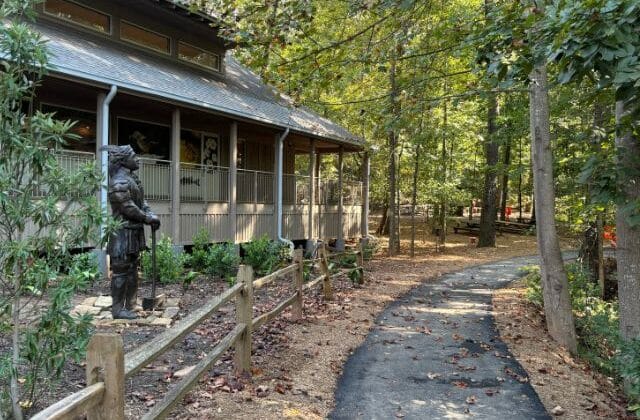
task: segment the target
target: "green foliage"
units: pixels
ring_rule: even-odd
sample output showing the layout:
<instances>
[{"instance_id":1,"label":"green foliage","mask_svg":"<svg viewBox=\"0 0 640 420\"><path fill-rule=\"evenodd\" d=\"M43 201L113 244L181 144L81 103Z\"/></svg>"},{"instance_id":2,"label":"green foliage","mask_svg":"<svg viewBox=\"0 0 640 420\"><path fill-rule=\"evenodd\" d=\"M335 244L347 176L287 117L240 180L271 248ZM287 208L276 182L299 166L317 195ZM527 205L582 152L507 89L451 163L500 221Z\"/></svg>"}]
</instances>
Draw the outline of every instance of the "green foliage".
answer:
<instances>
[{"instance_id":1,"label":"green foliage","mask_svg":"<svg viewBox=\"0 0 640 420\"><path fill-rule=\"evenodd\" d=\"M78 278L84 283L91 284L99 277L100 273L98 262L96 254L89 252L74 255L71 264L69 271L69 275L73 277Z\"/></svg>"},{"instance_id":2,"label":"green foliage","mask_svg":"<svg viewBox=\"0 0 640 420\"><path fill-rule=\"evenodd\" d=\"M240 260L234 244L227 242L227 243L212 244L207 251L205 258L205 272L211 276L217 276L225 279L231 284L235 283L235 278Z\"/></svg>"},{"instance_id":3,"label":"green foliage","mask_svg":"<svg viewBox=\"0 0 640 420\"><path fill-rule=\"evenodd\" d=\"M362 284L363 282L364 275L364 271L363 267L352 267L348 272L348 276L349 278L353 284Z\"/></svg>"},{"instance_id":4,"label":"green foliage","mask_svg":"<svg viewBox=\"0 0 640 420\"><path fill-rule=\"evenodd\" d=\"M338 263L340 266L344 268L355 267L357 263L357 256L354 254L350 253L346 253L339 257Z\"/></svg>"},{"instance_id":5,"label":"green foliage","mask_svg":"<svg viewBox=\"0 0 640 420\"><path fill-rule=\"evenodd\" d=\"M102 179L93 162L75 171L63 168L56 152L75 138L68 133L74 123L70 121L57 121L52 114L33 112L35 92L47 70L47 44L28 24L34 17L33 0L5 0L0 3L0 84L0 218L1 234L0 257L0 339L5 345L0 351L0 417L22 417L20 402L27 409L36 403L43 390L58 379L65 363L70 358L81 359L90 334L89 317L74 318L70 315L72 295L78 290L87 286L96 276L95 265L88 256L72 257L71 251L88 243L101 244L99 225L105 223L107 236L114 228L114 222L103 213L96 197Z\"/></svg>"},{"instance_id":6,"label":"green foliage","mask_svg":"<svg viewBox=\"0 0 640 420\"><path fill-rule=\"evenodd\" d=\"M158 273L158 280L162 283L174 283L181 280L184 269L184 255L175 253L173 247L173 243L170 237L162 235L157 244L156 253L156 261ZM144 278L148 281L152 280L153 276L152 254L152 250L146 250L141 253L141 267Z\"/></svg>"},{"instance_id":7,"label":"green foliage","mask_svg":"<svg viewBox=\"0 0 640 420\"><path fill-rule=\"evenodd\" d=\"M182 282L183 290L187 290L193 281L198 277L199 273L194 271L189 271L183 277Z\"/></svg>"},{"instance_id":8,"label":"green foliage","mask_svg":"<svg viewBox=\"0 0 640 420\"><path fill-rule=\"evenodd\" d=\"M624 380L625 390L630 402L628 409L636 414L636 417L640 417L640 339L635 339L628 342L623 342L620 347L620 352L617 358L617 365L619 374Z\"/></svg>"},{"instance_id":9,"label":"green foliage","mask_svg":"<svg viewBox=\"0 0 640 420\"><path fill-rule=\"evenodd\" d=\"M190 264L193 269L197 271L204 272L207 266L207 260L208 248L210 243L210 239L208 230L203 227L198 232L193 238L193 245L190 260Z\"/></svg>"},{"instance_id":10,"label":"green foliage","mask_svg":"<svg viewBox=\"0 0 640 420\"><path fill-rule=\"evenodd\" d=\"M286 246L275 241L271 241L265 234L263 237L246 243L242 245L244 253L243 262L253 267L256 276L264 276L276 270L284 262L284 253Z\"/></svg>"},{"instance_id":11,"label":"green foliage","mask_svg":"<svg viewBox=\"0 0 640 420\"><path fill-rule=\"evenodd\" d=\"M363 258L368 261L372 259L373 259L374 255L379 251L379 245L378 241L372 238L371 238L369 239L368 239L365 246L363 250Z\"/></svg>"}]
</instances>

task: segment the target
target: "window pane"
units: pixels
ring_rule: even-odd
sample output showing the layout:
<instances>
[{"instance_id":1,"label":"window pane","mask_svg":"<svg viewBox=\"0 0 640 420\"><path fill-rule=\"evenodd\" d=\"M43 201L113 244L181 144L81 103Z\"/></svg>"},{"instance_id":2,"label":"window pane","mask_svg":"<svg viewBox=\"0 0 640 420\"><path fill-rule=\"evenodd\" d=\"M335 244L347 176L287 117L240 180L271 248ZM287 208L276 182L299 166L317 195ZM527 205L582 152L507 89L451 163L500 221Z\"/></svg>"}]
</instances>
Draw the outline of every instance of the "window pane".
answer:
<instances>
[{"instance_id":1,"label":"window pane","mask_svg":"<svg viewBox=\"0 0 640 420\"><path fill-rule=\"evenodd\" d=\"M43 113L55 113L55 119L64 121L69 120L76 122L70 132L79 137L76 139L68 139L64 149L95 153L96 149L96 115L90 112L44 104L40 107Z\"/></svg>"},{"instance_id":2,"label":"window pane","mask_svg":"<svg viewBox=\"0 0 640 420\"><path fill-rule=\"evenodd\" d=\"M124 21L121 21L120 28L120 38L122 39L151 49L165 53L170 53L170 39L167 37L157 33L142 28Z\"/></svg>"},{"instance_id":3,"label":"window pane","mask_svg":"<svg viewBox=\"0 0 640 420\"><path fill-rule=\"evenodd\" d=\"M110 33L111 24L109 16L94 10L87 8L66 0L46 0L45 5L45 12L59 18L71 21L94 30L106 33Z\"/></svg>"},{"instance_id":4,"label":"window pane","mask_svg":"<svg viewBox=\"0 0 640 420\"><path fill-rule=\"evenodd\" d=\"M182 42L179 43L178 54L180 59L188 61L210 69L219 70L219 64L218 55L201 49Z\"/></svg>"},{"instance_id":5,"label":"window pane","mask_svg":"<svg viewBox=\"0 0 640 420\"><path fill-rule=\"evenodd\" d=\"M151 123L130 120L119 117L117 130L118 134L118 144L121 145L129 144L140 157L155 159L170 160L170 145L171 131L170 127L158 125Z\"/></svg>"}]
</instances>

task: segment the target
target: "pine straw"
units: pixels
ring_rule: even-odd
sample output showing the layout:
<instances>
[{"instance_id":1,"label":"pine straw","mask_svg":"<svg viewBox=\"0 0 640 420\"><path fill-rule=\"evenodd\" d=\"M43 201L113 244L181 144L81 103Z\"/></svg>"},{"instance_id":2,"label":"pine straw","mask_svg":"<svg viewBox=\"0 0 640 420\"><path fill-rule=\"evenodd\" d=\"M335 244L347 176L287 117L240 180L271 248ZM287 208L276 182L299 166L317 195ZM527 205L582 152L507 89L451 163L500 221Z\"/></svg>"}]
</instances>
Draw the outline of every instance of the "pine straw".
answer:
<instances>
[{"instance_id":1,"label":"pine straw","mask_svg":"<svg viewBox=\"0 0 640 420\"><path fill-rule=\"evenodd\" d=\"M519 256L535 254L536 250L535 237L504 234L498 238L497 248L480 249L470 245L468 236L451 234L448 238L445 252L436 253L432 237L427 241L419 241L415 259L408 258L408 241L403 240L401 244L404 255L393 257L378 256L366 265L366 285L356 289L345 279L335 283L335 300L325 303L318 294L305 298L305 319L298 323L289 322L287 313L266 330L278 343L278 351L253 357L253 376L241 390L220 386L224 382L219 378L205 377L171 416L181 418L203 418L215 416L224 418L253 419L303 418L310 419L327 417L334 405L334 390L343 365L350 353L361 344L372 326L375 318L387 304L423 282L445 273L455 271L467 266Z\"/></svg>"}]
</instances>

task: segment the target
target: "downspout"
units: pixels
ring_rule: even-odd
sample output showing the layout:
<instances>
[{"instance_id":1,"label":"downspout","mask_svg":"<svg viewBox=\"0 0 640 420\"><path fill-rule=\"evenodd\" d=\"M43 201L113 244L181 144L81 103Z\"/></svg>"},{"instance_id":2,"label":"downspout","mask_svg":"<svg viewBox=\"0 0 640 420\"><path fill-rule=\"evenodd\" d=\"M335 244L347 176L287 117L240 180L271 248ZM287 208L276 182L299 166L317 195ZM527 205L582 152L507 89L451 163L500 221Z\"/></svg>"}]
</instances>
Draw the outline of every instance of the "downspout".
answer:
<instances>
[{"instance_id":1,"label":"downspout","mask_svg":"<svg viewBox=\"0 0 640 420\"><path fill-rule=\"evenodd\" d=\"M100 172L105 183L100 190L100 202L102 210L106 213L108 200L107 195L108 191L107 187L108 183L108 152L101 146L105 146L109 144L109 106L117 92L117 86L112 85L109 92L102 103L101 110L101 132L100 136L101 140L98 151L100 154ZM101 234L104 235L105 226L104 223L101 227Z\"/></svg>"},{"instance_id":2,"label":"downspout","mask_svg":"<svg viewBox=\"0 0 640 420\"><path fill-rule=\"evenodd\" d=\"M282 237L282 231L283 203L283 144L284 140L288 135L290 131L290 127L287 127L283 134L278 137L276 145L277 149L277 164L276 169L277 173L276 194L276 236L278 241L286 244L290 249L293 255L294 246L293 242L288 239Z\"/></svg>"}]
</instances>

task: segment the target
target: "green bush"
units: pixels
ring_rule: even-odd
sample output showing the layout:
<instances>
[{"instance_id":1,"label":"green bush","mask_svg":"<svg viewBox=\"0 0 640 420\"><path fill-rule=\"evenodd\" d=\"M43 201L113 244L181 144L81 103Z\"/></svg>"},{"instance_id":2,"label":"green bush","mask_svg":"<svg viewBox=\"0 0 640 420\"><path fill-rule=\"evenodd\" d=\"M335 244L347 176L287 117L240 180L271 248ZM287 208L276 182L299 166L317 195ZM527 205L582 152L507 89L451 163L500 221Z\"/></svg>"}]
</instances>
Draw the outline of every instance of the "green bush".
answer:
<instances>
[{"instance_id":1,"label":"green bush","mask_svg":"<svg viewBox=\"0 0 640 420\"><path fill-rule=\"evenodd\" d=\"M82 283L87 285L91 284L99 277L100 273L97 257L94 253L88 252L77 254L72 257L71 266L69 270L69 275L77 279Z\"/></svg>"},{"instance_id":2,"label":"green bush","mask_svg":"<svg viewBox=\"0 0 640 420\"><path fill-rule=\"evenodd\" d=\"M625 389L629 402L628 410L635 413L636 417L640 417L640 339L635 339L628 342L621 343L619 354L617 358L617 366L619 374L624 381Z\"/></svg>"},{"instance_id":3,"label":"green bush","mask_svg":"<svg viewBox=\"0 0 640 420\"><path fill-rule=\"evenodd\" d=\"M205 272L211 276L216 276L227 279L230 284L234 283L233 279L235 278L240 260L234 245L228 241L227 243L213 244L207 251L205 257Z\"/></svg>"},{"instance_id":4,"label":"green bush","mask_svg":"<svg viewBox=\"0 0 640 420\"><path fill-rule=\"evenodd\" d=\"M209 245L210 241L209 234L206 228L201 228L198 232L193 238L193 245L191 254L190 259L190 265L193 269L197 271L204 272L207 266L207 256L209 249Z\"/></svg>"},{"instance_id":5,"label":"green bush","mask_svg":"<svg viewBox=\"0 0 640 420\"><path fill-rule=\"evenodd\" d=\"M158 274L158 280L162 283L173 283L179 281L184 269L184 255L175 253L173 247L172 238L162 235L157 244L156 253L156 259ZM148 250L141 253L141 266L144 278L148 280L152 280L153 273L152 260L152 251Z\"/></svg>"},{"instance_id":6,"label":"green bush","mask_svg":"<svg viewBox=\"0 0 640 420\"><path fill-rule=\"evenodd\" d=\"M275 241L272 241L265 235L260 238L246 243L242 245L244 252L243 262L253 267L256 276L264 276L276 270L281 265L284 260L284 251L286 246Z\"/></svg>"}]
</instances>

